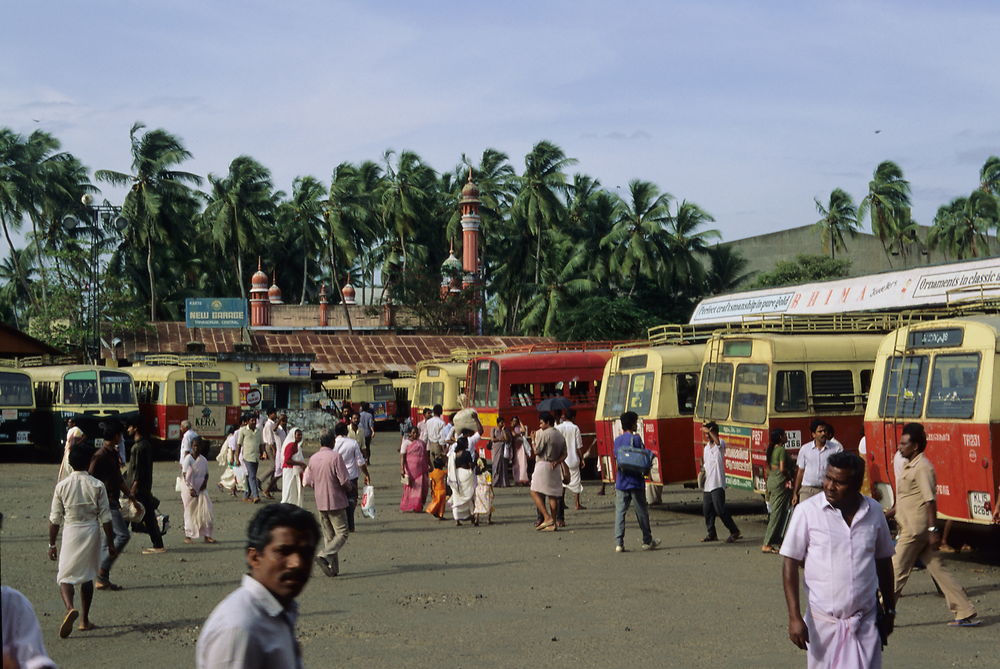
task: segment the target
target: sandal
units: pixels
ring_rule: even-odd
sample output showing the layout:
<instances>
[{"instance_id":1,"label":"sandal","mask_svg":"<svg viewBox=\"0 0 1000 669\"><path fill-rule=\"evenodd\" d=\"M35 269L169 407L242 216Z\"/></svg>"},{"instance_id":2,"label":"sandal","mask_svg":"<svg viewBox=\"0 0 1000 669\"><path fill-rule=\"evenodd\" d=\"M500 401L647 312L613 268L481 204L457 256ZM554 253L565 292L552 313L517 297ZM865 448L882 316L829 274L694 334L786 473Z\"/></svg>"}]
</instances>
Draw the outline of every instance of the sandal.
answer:
<instances>
[{"instance_id":1,"label":"sandal","mask_svg":"<svg viewBox=\"0 0 1000 669\"><path fill-rule=\"evenodd\" d=\"M218 543L218 541L211 537L204 537L204 542L208 544L214 544Z\"/></svg>"},{"instance_id":2,"label":"sandal","mask_svg":"<svg viewBox=\"0 0 1000 669\"><path fill-rule=\"evenodd\" d=\"M59 638L65 638L69 637L73 629L73 624L79 616L79 612L75 609L72 609L67 612L59 629Z\"/></svg>"},{"instance_id":3,"label":"sandal","mask_svg":"<svg viewBox=\"0 0 1000 669\"><path fill-rule=\"evenodd\" d=\"M726 543L734 543L742 538L742 534L738 532L732 534L726 539Z\"/></svg>"},{"instance_id":4,"label":"sandal","mask_svg":"<svg viewBox=\"0 0 1000 669\"><path fill-rule=\"evenodd\" d=\"M541 523L536 526L536 531L540 531L547 530L555 525L555 521L549 520Z\"/></svg>"},{"instance_id":5,"label":"sandal","mask_svg":"<svg viewBox=\"0 0 1000 669\"><path fill-rule=\"evenodd\" d=\"M715 542L718 541L718 538L714 536L707 536L700 540L701 543Z\"/></svg>"},{"instance_id":6,"label":"sandal","mask_svg":"<svg viewBox=\"0 0 1000 669\"><path fill-rule=\"evenodd\" d=\"M119 585L109 581L95 581L95 589L99 590L120 591L124 588Z\"/></svg>"},{"instance_id":7,"label":"sandal","mask_svg":"<svg viewBox=\"0 0 1000 669\"><path fill-rule=\"evenodd\" d=\"M766 546L762 546L761 551L763 553L765 553L774 554L779 552L774 547L769 545L764 545Z\"/></svg>"}]
</instances>

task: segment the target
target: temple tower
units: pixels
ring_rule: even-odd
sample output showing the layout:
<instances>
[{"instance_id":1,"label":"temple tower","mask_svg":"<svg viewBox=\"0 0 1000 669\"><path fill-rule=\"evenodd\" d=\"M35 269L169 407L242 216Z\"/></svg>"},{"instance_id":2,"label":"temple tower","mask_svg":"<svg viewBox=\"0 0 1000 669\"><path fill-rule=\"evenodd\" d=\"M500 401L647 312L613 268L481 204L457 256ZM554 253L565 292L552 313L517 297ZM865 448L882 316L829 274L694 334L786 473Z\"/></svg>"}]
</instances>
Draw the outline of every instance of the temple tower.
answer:
<instances>
[{"instance_id":1,"label":"temple tower","mask_svg":"<svg viewBox=\"0 0 1000 669\"><path fill-rule=\"evenodd\" d=\"M269 315L268 278L266 274L262 270L261 261L259 257L258 264L258 270L253 274L251 282L250 299L250 326L254 327L269 326Z\"/></svg>"},{"instance_id":2,"label":"temple tower","mask_svg":"<svg viewBox=\"0 0 1000 669\"><path fill-rule=\"evenodd\" d=\"M471 333L482 334L482 294L479 249L480 227L481 227L479 190L472 180L472 169L470 168L467 182L463 188L460 202L463 251L462 265L463 269L463 289L472 289L473 298L468 322Z\"/></svg>"}]
</instances>

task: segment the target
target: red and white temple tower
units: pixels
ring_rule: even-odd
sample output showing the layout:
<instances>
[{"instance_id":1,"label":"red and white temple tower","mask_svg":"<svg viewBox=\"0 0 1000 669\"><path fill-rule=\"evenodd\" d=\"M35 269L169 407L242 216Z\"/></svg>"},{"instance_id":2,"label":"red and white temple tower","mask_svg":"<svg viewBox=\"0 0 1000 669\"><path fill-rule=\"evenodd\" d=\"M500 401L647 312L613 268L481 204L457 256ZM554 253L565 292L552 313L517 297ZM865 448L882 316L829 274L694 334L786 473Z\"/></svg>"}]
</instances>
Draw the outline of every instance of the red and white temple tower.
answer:
<instances>
[{"instance_id":1,"label":"red and white temple tower","mask_svg":"<svg viewBox=\"0 0 1000 669\"><path fill-rule=\"evenodd\" d=\"M261 260L259 258L258 265L258 270L253 274L251 282L250 299L250 326L254 327L269 326L269 313L270 301L269 303L268 276L262 270Z\"/></svg>"},{"instance_id":2,"label":"red and white temple tower","mask_svg":"<svg viewBox=\"0 0 1000 669\"><path fill-rule=\"evenodd\" d=\"M480 227L481 227L479 190L472 180L472 169L470 168L467 182L463 188L460 202L463 250L462 266L463 270L463 289L471 289L472 297L468 323L470 332L479 335L483 334L483 297L482 293L479 249Z\"/></svg>"}]
</instances>

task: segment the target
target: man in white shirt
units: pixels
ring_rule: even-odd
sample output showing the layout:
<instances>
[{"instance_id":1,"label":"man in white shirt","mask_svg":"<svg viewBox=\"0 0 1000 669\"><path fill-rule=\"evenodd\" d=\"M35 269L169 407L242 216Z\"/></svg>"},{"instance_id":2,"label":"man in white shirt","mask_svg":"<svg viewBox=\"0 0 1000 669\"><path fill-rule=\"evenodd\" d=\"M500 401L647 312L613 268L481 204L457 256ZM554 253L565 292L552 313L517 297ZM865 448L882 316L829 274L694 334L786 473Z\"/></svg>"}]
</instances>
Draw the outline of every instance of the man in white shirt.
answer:
<instances>
[{"instance_id":1,"label":"man in white shirt","mask_svg":"<svg viewBox=\"0 0 1000 669\"><path fill-rule=\"evenodd\" d=\"M295 598L301 593L308 581L320 534L318 524L310 512L290 504L274 504L263 507L252 519L248 531L246 559L250 574L243 576L241 586L217 605L203 626L196 648L196 666L200 669L230 669L236 667L262 669L302 669L303 665L300 648L294 631L299 610Z\"/></svg>"},{"instance_id":2,"label":"man in white shirt","mask_svg":"<svg viewBox=\"0 0 1000 669\"><path fill-rule=\"evenodd\" d=\"M797 463L798 469L793 487L792 506L821 492L826 471L828 458L834 453L843 451L843 447L837 442L830 440L830 432L828 424L823 419L815 419L811 422L810 429L814 440L802 446L797 457Z\"/></svg>"},{"instance_id":3,"label":"man in white shirt","mask_svg":"<svg viewBox=\"0 0 1000 669\"><path fill-rule=\"evenodd\" d=\"M186 420L182 420L180 424L181 434L180 454L179 463L184 460L185 456L190 454L192 441L199 436L191 427L190 421Z\"/></svg>"},{"instance_id":4,"label":"man in white shirt","mask_svg":"<svg viewBox=\"0 0 1000 669\"><path fill-rule=\"evenodd\" d=\"M563 436L567 445L567 456L565 462L570 472L570 482L564 485L564 489L569 491L575 495L575 510L582 510L586 508L581 503L581 494L583 490L581 478L581 465L584 448L580 429L573 421L575 414L574 409L567 409L564 413L556 428Z\"/></svg>"},{"instance_id":5,"label":"man in white shirt","mask_svg":"<svg viewBox=\"0 0 1000 669\"><path fill-rule=\"evenodd\" d=\"M444 454L444 442L442 438L442 432L445 426L445 423L442 417L443 411L442 405L438 404L433 407L433 416L428 420L426 425L427 443L432 459Z\"/></svg>"},{"instance_id":6,"label":"man in white shirt","mask_svg":"<svg viewBox=\"0 0 1000 669\"><path fill-rule=\"evenodd\" d=\"M358 479L363 472L365 485L370 485L371 480L367 464L357 440L348 436L349 425L343 423L338 423L335 428L336 439L333 450L340 454L347 469L351 482L348 495L347 519L349 532L355 531L355 511L359 495Z\"/></svg>"},{"instance_id":7,"label":"man in white shirt","mask_svg":"<svg viewBox=\"0 0 1000 669\"><path fill-rule=\"evenodd\" d=\"M879 503L860 494L865 468L863 459L852 453L839 452L830 456L824 482L824 493L804 501L795 508L780 552L784 556L783 583L789 618L789 638L798 647L808 651L808 666L841 669L881 668L882 637L890 635L895 622L892 558L894 550L890 533ZM803 619L799 598L799 568L803 568L809 608ZM877 593L882 594L886 609L881 631L877 626Z\"/></svg>"},{"instance_id":8,"label":"man in white shirt","mask_svg":"<svg viewBox=\"0 0 1000 669\"><path fill-rule=\"evenodd\" d=\"M722 520L723 524L730 532L730 536L726 539L726 543L733 543L743 537L726 507L725 486L725 455L726 443L720 439L718 425L713 421L704 424L702 429L705 440L702 469L705 474L705 482L703 488L703 511L707 532L707 536L700 541L705 542L713 542L718 540L715 524L716 517Z\"/></svg>"},{"instance_id":9,"label":"man in white shirt","mask_svg":"<svg viewBox=\"0 0 1000 669\"><path fill-rule=\"evenodd\" d=\"M267 499L273 499L272 493L277 490L277 481L276 472L280 473L278 465L276 463L278 446L276 432L278 425L276 408L270 407L266 413L267 417L261 433L264 451L263 459L267 459L268 463L263 465L260 472L261 490Z\"/></svg>"}]
</instances>

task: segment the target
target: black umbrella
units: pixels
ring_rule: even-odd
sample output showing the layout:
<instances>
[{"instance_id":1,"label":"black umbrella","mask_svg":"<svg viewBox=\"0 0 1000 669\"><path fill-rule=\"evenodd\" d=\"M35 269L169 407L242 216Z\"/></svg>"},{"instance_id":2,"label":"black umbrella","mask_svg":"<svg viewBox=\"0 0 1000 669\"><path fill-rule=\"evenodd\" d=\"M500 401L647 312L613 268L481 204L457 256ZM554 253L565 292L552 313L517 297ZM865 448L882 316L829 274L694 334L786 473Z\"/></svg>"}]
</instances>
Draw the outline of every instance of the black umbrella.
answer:
<instances>
[{"instance_id":1,"label":"black umbrella","mask_svg":"<svg viewBox=\"0 0 1000 669\"><path fill-rule=\"evenodd\" d=\"M540 412L564 410L571 408L572 403L568 398L560 396L543 399L537 406L537 410Z\"/></svg>"}]
</instances>

